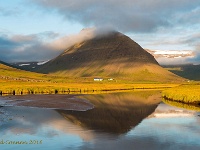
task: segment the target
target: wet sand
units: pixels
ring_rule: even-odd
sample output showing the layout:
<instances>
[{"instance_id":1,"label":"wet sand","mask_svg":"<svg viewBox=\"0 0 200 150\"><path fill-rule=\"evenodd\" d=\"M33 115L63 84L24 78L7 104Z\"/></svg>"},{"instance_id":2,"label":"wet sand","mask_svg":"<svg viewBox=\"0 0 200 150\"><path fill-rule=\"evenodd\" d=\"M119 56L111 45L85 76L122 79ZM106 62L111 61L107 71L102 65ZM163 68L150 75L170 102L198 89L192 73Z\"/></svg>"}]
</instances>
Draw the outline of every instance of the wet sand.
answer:
<instances>
[{"instance_id":1,"label":"wet sand","mask_svg":"<svg viewBox=\"0 0 200 150\"><path fill-rule=\"evenodd\" d=\"M41 108L56 109L68 110L85 111L94 108L94 105L92 104L88 101L87 100L78 98L77 95L17 95L13 96L6 96L0 97L1 105L4 106L17 106L36 107Z\"/></svg>"}]
</instances>

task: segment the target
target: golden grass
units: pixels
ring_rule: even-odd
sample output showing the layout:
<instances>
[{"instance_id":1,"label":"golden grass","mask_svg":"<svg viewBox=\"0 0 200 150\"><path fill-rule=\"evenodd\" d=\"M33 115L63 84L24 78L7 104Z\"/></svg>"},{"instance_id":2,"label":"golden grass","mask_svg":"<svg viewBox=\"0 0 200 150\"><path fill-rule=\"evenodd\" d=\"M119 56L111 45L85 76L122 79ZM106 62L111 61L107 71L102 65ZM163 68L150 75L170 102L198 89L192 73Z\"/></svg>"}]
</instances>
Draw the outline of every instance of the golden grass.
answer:
<instances>
[{"instance_id":1,"label":"golden grass","mask_svg":"<svg viewBox=\"0 0 200 150\"><path fill-rule=\"evenodd\" d=\"M142 82L144 83L133 82L129 80L117 80L109 81L105 78L106 79L101 82L95 82L92 77L86 78L87 77L73 78L65 77L42 74L25 71L13 68L0 64L0 94L28 94L59 93L75 93L73 92L80 93L91 93L101 91L106 91L104 92L111 91L121 91L125 90L144 89L158 89L167 88L171 87L178 86L178 84L160 84L156 82Z\"/></svg>"},{"instance_id":2,"label":"golden grass","mask_svg":"<svg viewBox=\"0 0 200 150\"><path fill-rule=\"evenodd\" d=\"M162 96L166 98L167 99L171 100L178 101L186 103L199 103L200 101L200 84L185 84L187 85L183 85L169 89L165 90L162 92Z\"/></svg>"},{"instance_id":3,"label":"golden grass","mask_svg":"<svg viewBox=\"0 0 200 150\"><path fill-rule=\"evenodd\" d=\"M98 83L100 82L82 83L77 83L73 82L69 83L54 83L48 82L44 83L40 82L0 82L0 93L5 94L28 94L49 93L75 93L73 92L80 93L91 93L101 91L106 91L104 92L111 91L122 91L126 90L143 89L162 89L177 86L177 84L138 84L115 83L111 83L107 82L103 83L104 82Z\"/></svg>"}]
</instances>

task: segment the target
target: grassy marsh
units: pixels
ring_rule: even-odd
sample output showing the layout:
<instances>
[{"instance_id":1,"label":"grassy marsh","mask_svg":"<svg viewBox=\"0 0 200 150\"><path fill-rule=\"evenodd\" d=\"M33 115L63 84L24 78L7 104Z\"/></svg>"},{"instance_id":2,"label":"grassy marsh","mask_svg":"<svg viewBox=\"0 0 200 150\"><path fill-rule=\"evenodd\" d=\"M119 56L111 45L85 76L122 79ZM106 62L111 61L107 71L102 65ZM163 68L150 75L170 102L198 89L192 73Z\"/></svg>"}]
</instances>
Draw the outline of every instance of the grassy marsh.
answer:
<instances>
[{"instance_id":1,"label":"grassy marsh","mask_svg":"<svg viewBox=\"0 0 200 150\"><path fill-rule=\"evenodd\" d=\"M162 96L166 99L170 100L177 101L185 103L190 103L199 104L200 102L200 84L196 82L197 83L187 84L183 85L172 88L165 90L162 92Z\"/></svg>"},{"instance_id":2,"label":"grassy marsh","mask_svg":"<svg viewBox=\"0 0 200 150\"><path fill-rule=\"evenodd\" d=\"M68 93L91 93L101 91L107 92L108 91L121 91L125 90L144 89L162 89L177 86L177 84L154 84L146 83L148 84L130 83L119 83L99 82L90 82L86 83L82 82L72 82L66 83L68 82L62 83L42 82L0 82L0 94L14 94L12 95L19 94L49 94Z\"/></svg>"},{"instance_id":3,"label":"grassy marsh","mask_svg":"<svg viewBox=\"0 0 200 150\"><path fill-rule=\"evenodd\" d=\"M48 94L71 93L92 93L100 91L106 91L104 92L111 91L121 91L125 90L144 89L157 89L168 88L176 86L180 85L178 84L163 84L155 82L134 82L127 80L120 80L114 79L113 81L109 81L108 78L103 78L105 79L101 82L95 82L93 77L72 78L52 75L43 74L25 71L6 66L2 64L0 64L0 95L7 94L19 95L22 94Z\"/></svg>"}]
</instances>

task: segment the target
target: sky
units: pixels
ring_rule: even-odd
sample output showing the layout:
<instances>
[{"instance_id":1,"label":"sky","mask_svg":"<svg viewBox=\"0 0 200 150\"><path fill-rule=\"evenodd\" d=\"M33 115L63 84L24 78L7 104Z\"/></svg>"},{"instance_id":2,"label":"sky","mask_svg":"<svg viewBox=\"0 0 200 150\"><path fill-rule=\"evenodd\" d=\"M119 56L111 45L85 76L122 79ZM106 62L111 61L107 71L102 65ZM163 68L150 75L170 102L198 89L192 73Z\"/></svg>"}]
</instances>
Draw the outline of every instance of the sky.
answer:
<instances>
[{"instance_id":1,"label":"sky","mask_svg":"<svg viewBox=\"0 0 200 150\"><path fill-rule=\"evenodd\" d=\"M80 31L84 28L113 29L123 33L130 37L144 48L146 49L159 50L190 50L195 53L195 57L191 58L184 58L183 63L193 62L192 63L200 64L200 0L115 0L32 0L2 0L0 3L0 60L8 62L31 61L39 61L52 59L58 55L69 46L78 41L82 40L86 35L80 34Z\"/></svg>"}]
</instances>

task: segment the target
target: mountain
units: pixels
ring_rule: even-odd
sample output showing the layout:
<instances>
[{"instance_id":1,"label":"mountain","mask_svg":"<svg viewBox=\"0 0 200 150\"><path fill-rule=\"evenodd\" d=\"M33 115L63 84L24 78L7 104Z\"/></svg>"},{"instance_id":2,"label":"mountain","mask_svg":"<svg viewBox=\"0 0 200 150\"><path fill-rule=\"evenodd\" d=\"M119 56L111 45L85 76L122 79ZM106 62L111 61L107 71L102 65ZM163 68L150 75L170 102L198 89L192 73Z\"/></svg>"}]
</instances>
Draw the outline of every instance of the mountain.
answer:
<instances>
[{"instance_id":1,"label":"mountain","mask_svg":"<svg viewBox=\"0 0 200 150\"><path fill-rule=\"evenodd\" d=\"M0 60L0 65L6 65L4 66L14 67L10 64L5 62Z\"/></svg>"},{"instance_id":2,"label":"mountain","mask_svg":"<svg viewBox=\"0 0 200 150\"><path fill-rule=\"evenodd\" d=\"M6 82L9 81L33 81L35 82L47 80L46 77L47 76L43 74L33 73L35 72L30 72L15 68L11 65L2 61L0 61L0 81Z\"/></svg>"},{"instance_id":3,"label":"mountain","mask_svg":"<svg viewBox=\"0 0 200 150\"><path fill-rule=\"evenodd\" d=\"M164 82L175 81L179 81L183 80L183 79L166 70L162 68L151 54L144 50L141 46L125 35L121 33L117 32L112 32L105 35L97 36L89 40L84 41L76 44L72 46L67 49L57 57L51 60L37 69L36 71L43 73L48 73L65 76L82 77L96 77L107 78L124 79L134 81L155 81Z\"/></svg>"},{"instance_id":4,"label":"mountain","mask_svg":"<svg viewBox=\"0 0 200 150\"><path fill-rule=\"evenodd\" d=\"M127 133L129 131L133 128L137 126L143 119L147 117L154 112L156 108L158 103L160 103L161 97L160 99L161 95L157 90L157 94L155 91L144 91L140 92L118 93L111 94L107 94L85 95L80 98L86 99L94 105L95 105L94 109L86 111L72 111L58 110L59 113L65 118L78 126L80 126L89 130L95 130L99 132L104 132L112 134L118 134L118 135Z\"/></svg>"},{"instance_id":5,"label":"mountain","mask_svg":"<svg viewBox=\"0 0 200 150\"><path fill-rule=\"evenodd\" d=\"M39 61L35 61L33 62L20 62L10 63L10 65L14 67L15 68L16 68L28 71L33 71L31 70L36 69L41 65L45 64L45 63L49 61L43 61L37 62Z\"/></svg>"},{"instance_id":6,"label":"mountain","mask_svg":"<svg viewBox=\"0 0 200 150\"><path fill-rule=\"evenodd\" d=\"M173 73L182 77L192 80L200 81L200 65L186 64L182 64L178 65L163 65L163 67L167 69Z\"/></svg>"}]
</instances>

